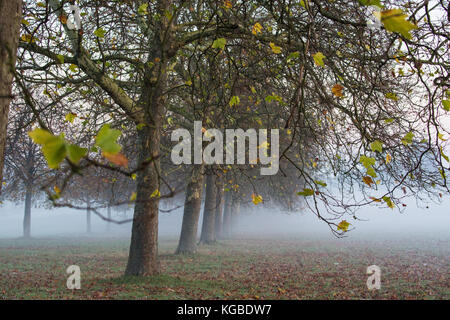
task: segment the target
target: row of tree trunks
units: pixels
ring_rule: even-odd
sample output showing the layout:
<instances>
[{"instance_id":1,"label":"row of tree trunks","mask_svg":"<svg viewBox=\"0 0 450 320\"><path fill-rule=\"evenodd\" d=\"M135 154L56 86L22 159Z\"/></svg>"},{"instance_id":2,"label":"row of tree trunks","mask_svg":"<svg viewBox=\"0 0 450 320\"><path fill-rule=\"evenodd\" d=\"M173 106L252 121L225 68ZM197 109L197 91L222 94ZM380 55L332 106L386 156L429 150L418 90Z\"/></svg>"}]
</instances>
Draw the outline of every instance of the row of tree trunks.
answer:
<instances>
[{"instance_id":1,"label":"row of tree trunks","mask_svg":"<svg viewBox=\"0 0 450 320\"><path fill-rule=\"evenodd\" d=\"M2 186L6 136L9 109L9 105L12 99L11 95L13 76L13 72L17 55L17 50L19 38L19 31L22 12L22 0L0 0L0 194Z\"/></svg>"},{"instance_id":2,"label":"row of tree trunks","mask_svg":"<svg viewBox=\"0 0 450 320\"><path fill-rule=\"evenodd\" d=\"M202 198L204 178L203 171L204 170L203 165L194 165L192 170L191 177L186 189L184 210L181 233L179 243L176 252L178 254L186 254L195 253L197 249L197 241L198 225L200 214Z\"/></svg>"},{"instance_id":3,"label":"row of tree trunks","mask_svg":"<svg viewBox=\"0 0 450 320\"><path fill-rule=\"evenodd\" d=\"M216 177L213 173L207 174L206 183L206 191L204 208L203 217L202 230L200 239L200 243L205 244L211 244L216 241L215 226L216 204L217 187L216 184Z\"/></svg>"}]
</instances>

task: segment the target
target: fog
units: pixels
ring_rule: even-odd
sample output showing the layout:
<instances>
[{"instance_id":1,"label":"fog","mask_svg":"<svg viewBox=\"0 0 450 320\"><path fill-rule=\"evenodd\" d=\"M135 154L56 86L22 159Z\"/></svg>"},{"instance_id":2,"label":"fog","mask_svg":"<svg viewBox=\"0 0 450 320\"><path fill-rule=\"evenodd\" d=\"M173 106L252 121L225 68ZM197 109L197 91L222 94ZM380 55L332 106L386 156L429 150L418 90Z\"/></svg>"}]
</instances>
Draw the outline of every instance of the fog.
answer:
<instances>
[{"instance_id":1,"label":"fog","mask_svg":"<svg viewBox=\"0 0 450 320\"><path fill-rule=\"evenodd\" d=\"M441 204L430 203L428 209L418 208L414 201L406 202L408 206L404 212L387 208L365 207L358 211L358 217L365 221L356 221L349 215L344 217L351 225L352 230L347 233L347 238L352 239L380 237L387 238L399 237L416 238L429 237L441 239L450 239L450 216L449 211L450 199L446 198ZM319 237L323 239L335 239L328 226L308 211L291 213L287 214L273 209L268 209L261 206L256 207L252 204L249 209L242 208L239 220L234 230L237 237ZM101 237L105 236L124 237L129 237L131 229L131 222L121 225L110 223L109 230L106 222L92 213L92 232L89 236L86 232L86 212L67 208L53 209L32 208L31 237L41 238L56 237ZM0 239L22 237L23 206L17 206L11 203L5 203L0 208ZM160 225L159 232L161 237L177 238L181 229L183 207L168 213L160 213ZM113 211L113 218L119 220L132 217L132 207L126 214ZM200 218L199 232L200 231L202 218Z\"/></svg>"}]
</instances>

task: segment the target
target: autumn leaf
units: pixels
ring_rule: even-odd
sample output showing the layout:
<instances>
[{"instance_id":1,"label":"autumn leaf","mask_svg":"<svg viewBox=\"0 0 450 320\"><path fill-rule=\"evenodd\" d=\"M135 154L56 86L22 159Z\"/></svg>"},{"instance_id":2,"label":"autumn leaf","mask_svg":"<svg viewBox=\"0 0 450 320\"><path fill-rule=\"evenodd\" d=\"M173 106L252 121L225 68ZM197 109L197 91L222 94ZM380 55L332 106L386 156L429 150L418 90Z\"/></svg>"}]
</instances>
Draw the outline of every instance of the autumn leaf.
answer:
<instances>
[{"instance_id":1,"label":"autumn leaf","mask_svg":"<svg viewBox=\"0 0 450 320\"><path fill-rule=\"evenodd\" d=\"M215 49L219 49L223 50L225 47L226 43L226 39L224 38L219 38L215 40L214 41L212 45L212 48Z\"/></svg>"},{"instance_id":2,"label":"autumn leaf","mask_svg":"<svg viewBox=\"0 0 450 320\"><path fill-rule=\"evenodd\" d=\"M281 47L280 47L276 45L272 42L269 43L271 44L269 44L271 48L273 53L277 54L281 53Z\"/></svg>"},{"instance_id":3,"label":"autumn leaf","mask_svg":"<svg viewBox=\"0 0 450 320\"><path fill-rule=\"evenodd\" d=\"M324 67L324 62L323 60L325 57L322 52L317 52L313 57L314 61L317 66Z\"/></svg>"},{"instance_id":4,"label":"autumn leaf","mask_svg":"<svg viewBox=\"0 0 450 320\"><path fill-rule=\"evenodd\" d=\"M128 160L123 154L119 153L113 153L103 152L103 156L109 161L114 164L120 166L124 167L128 167Z\"/></svg>"},{"instance_id":5,"label":"autumn leaf","mask_svg":"<svg viewBox=\"0 0 450 320\"><path fill-rule=\"evenodd\" d=\"M412 144L414 136L415 135L411 132L407 133L402 139L401 142L406 146Z\"/></svg>"},{"instance_id":6,"label":"autumn leaf","mask_svg":"<svg viewBox=\"0 0 450 320\"><path fill-rule=\"evenodd\" d=\"M72 123L73 123L75 119L77 116L76 114L72 113L68 113L65 117L65 121Z\"/></svg>"},{"instance_id":7,"label":"autumn leaf","mask_svg":"<svg viewBox=\"0 0 450 320\"><path fill-rule=\"evenodd\" d=\"M398 33L404 36L405 38L409 39L413 38L409 31L419 28L416 25L407 20L408 16L404 14L401 9L394 9L390 10L386 10L379 12L374 12L375 16L382 22L385 28L389 31Z\"/></svg>"},{"instance_id":8,"label":"autumn leaf","mask_svg":"<svg viewBox=\"0 0 450 320\"><path fill-rule=\"evenodd\" d=\"M260 23L257 22L253 25L252 30L252 34L256 35L262 32L263 27L262 26Z\"/></svg>"},{"instance_id":9,"label":"autumn leaf","mask_svg":"<svg viewBox=\"0 0 450 320\"><path fill-rule=\"evenodd\" d=\"M389 164L391 162L392 158L393 157L389 154L387 154L386 157L386 164Z\"/></svg>"},{"instance_id":10,"label":"autumn leaf","mask_svg":"<svg viewBox=\"0 0 450 320\"><path fill-rule=\"evenodd\" d=\"M161 193L160 193L159 189L155 189L153 193L151 194L150 198L157 198L161 197Z\"/></svg>"},{"instance_id":11,"label":"autumn leaf","mask_svg":"<svg viewBox=\"0 0 450 320\"><path fill-rule=\"evenodd\" d=\"M331 90L333 94L337 97L342 97L344 96L342 90L343 92L344 87L343 86L339 84L335 84L332 88L332 90Z\"/></svg>"},{"instance_id":12,"label":"autumn leaf","mask_svg":"<svg viewBox=\"0 0 450 320\"><path fill-rule=\"evenodd\" d=\"M314 194L314 190L306 188L307 189L303 189L303 191L297 193L297 195L302 196L308 197L309 196L313 196Z\"/></svg>"},{"instance_id":13,"label":"autumn leaf","mask_svg":"<svg viewBox=\"0 0 450 320\"><path fill-rule=\"evenodd\" d=\"M372 142L370 146L372 151L382 152L382 142L379 141L379 140L375 140L377 141Z\"/></svg>"},{"instance_id":14,"label":"autumn leaf","mask_svg":"<svg viewBox=\"0 0 450 320\"><path fill-rule=\"evenodd\" d=\"M230 101L229 104L230 108L231 107L239 105L240 101L240 98L237 96L233 96Z\"/></svg>"},{"instance_id":15,"label":"autumn leaf","mask_svg":"<svg viewBox=\"0 0 450 320\"><path fill-rule=\"evenodd\" d=\"M343 220L338 224L337 229L340 230L341 230L345 232L347 231L350 224L345 220Z\"/></svg>"},{"instance_id":16,"label":"autumn leaf","mask_svg":"<svg viewBox=\"0 0 450 320\"><path fill-rule=\"evenodd\" d=\"M364 183L368 185L370 188L373 183L374 185L374 183L373 179L369 176L364 176L362 179Z\"/></svg>"},{"instance_id":17,"label":"autumn leaf","mask_svg":"<svg viewBox=\"0 0 450 320\"><path fill-rule=\"evenodd\" d=\"M231 9L233 6L232 2L230 0L226 0L224 1L224 5L227 9Z\"/></svg>"},{"instance_id":18,"label":"autumn leaf","mask_svg":"<svg viewBox=\"0 0 450 320\"><path fill-rule=\"evenodd\" d=\"M59 16L59 19L62 24L67 24L67 16L63 14Z\"/></svg>"},{"instance_id":19,"label":"autumn leaf","mask_svg":"<svg viewBox=\"0 0 450 320\"><path fill-rule=\"evenodd\" d=\"M389 208L394 209L395 206L390 197L386 196L385 196L381 199L383 199Z\"/></svg>"},{"instance_id":20,"label":"autumn leaf","mask_svg":"<svg viewBox=\"0 0 450 320\"><path fill-rule=\"evenodd\" d=\"M263 200L262 196L254 194L252 194L252 202L256 205L257 205L263 201Z\"/></svg>"},{"instance_id":21,"label":"autumn leaf","mask_svg":"<svg viewBox=\"0 0 450 320\"><path fill-rule=\"evenodd\" d=\"M111 129L109 124L105 124L99 131L96 137L96 141L95 146L100 147L104 153L114 154L120 152L121 146L116 142L118 138L122 133L121 130Z\"/></svg>"}]
</instances>

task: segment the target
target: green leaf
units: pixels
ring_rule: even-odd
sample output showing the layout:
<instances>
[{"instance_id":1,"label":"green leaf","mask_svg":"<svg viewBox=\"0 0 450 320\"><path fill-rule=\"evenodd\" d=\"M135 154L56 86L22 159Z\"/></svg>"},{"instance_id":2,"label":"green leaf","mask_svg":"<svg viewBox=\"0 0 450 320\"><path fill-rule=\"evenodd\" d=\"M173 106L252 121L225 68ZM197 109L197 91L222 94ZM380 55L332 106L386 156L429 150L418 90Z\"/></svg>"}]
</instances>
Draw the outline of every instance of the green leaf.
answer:
<instances>
[{"instance_id":1,"label":"green leaf","mask_svg":"<svg viewBox=\"0 0 450 320\"><path fill-rule=\"evenodd\" d=\"M313 57L314 60L317 66L325 67L324 66L324 62L323 60L325 57L322 52L317 52Z\"/></svg>"},{"instance_id":2,"label":"green leaf","mask_svg":"<svg viewBox=\"0 0 450 320\"><path fill-rule=\"evenodd\" d=\"M138 14L140 15L144 15L148 14L148 10L147 12L148 7L148 3L143 3L143 4L139 6L138 10Z\"/></svg>"},{"instance_id":3,"label":"green leaf","mask_svg":"<svg viewBox=\"0 0 450 320\"><path fill-rule=\"evenodd\" d=\"M404 145L408 145L412 144L414 136L415 135L411 132L408 133L403 137L401 141Z\"/></svg>"},{"instance_id":4,"label":"green leaf","mask_svg":"<svg viewBox=\"0 0 450 320\"><path fill-rule=\"evenodd\" d=\"M389 31L398 33L404 36L405 38L410 39L412 38L410 31L419 27L407 20L408 16L404 14L401 9L393 9L391 10L386 10L381 12L376 12L374 13L381 21L384 25L385 29Z\"/></svg>"},{"instance_id":5,"label":"green leaf","mask_svg":"<svg viewBox=\"0 0 450 320\"><path fill-rule=\"evenodd\" d=\"M371 167L373 165L375 165L375 158L367 157L363 155L362 155L359 160L362 165L367 169Z\"/></svg>"},{"instance_id":6,"label":"green leaf","mask_svg":"<svg viewBox=\"0 0 450 320\"><path fill-rule=\"evenodd\" d=\"M106 32L103 28L101 28L97 29L94 33L94 35L100 38L103 38L105 36Z\"/></svg>"},{"instance_id":7,"label":"green leaf","mask_svg":"<svg viewBox=\"0 0 450 320\"><path fill-rule=\"evenodd\" d=\"M123 133L119 130L113 129L111 129L109 124L105 124L100 130L98 133L96 137L96 141L95 146L99 147L103 150L102 151L107 153L114 154L120 152L121 148L121 147L117 142L118 137Z\"/></svg>"},{"instance_id":8,"label":"green leaf","mask_svg":"<svg viewBox=\"0 0 450 320\"><path fill-rule=\"evenodd\" d=\"M66 143L63 135L56 136L52 134L48 131L40 128L36 128L36 129L28 133L32 140L37 144L42 145L42 151L47 162L50 168L57 169L66 156Z\"/></svg>"},{"instance_id":9,"label":"green leaf","mask_svg":"<svg viewBox=\"0 0 450 320\"><path fill-rule=\"evenodd\" d=\"M443 100L442 103L443 107L445 111L450 111L450 100Z\"/></svg>"},{"instance_id":10,"label":"green leaf","mask_svg":"<svg viewBox=\"0 0 450 320\"><path fill-rule=\"evenodd\" d=\"M230 108L231 107L239 105L240 101L240 98L237 96L233 96L230 101L229 104Z\"/></svg>"},{"instance_id":11,"label":"green leaf","mask_svg":"<svg viewBox=\"0 0 450 320\"><path fill-rule=\"evenodd\" d=\"M386 93L385 97L392 100L397 101L398 101L398 98L396 94L394 93L393 93L389 92L391 93Z\"/></svg>"},{"instance_id":12,"label":"green leaf","mask_svg":"<svg viewBox=\"0 0 450 320\"><path fill-rule=\"evenodd\" d=\"M383 145L381 141L375 140L377 141L372 142L370 146L372 151L377 151L381 153L382 151L382 145Z\"/></svg>"},{"instance_id":13,"label":"green leaf","mask_svg":"<svg viewBox=\"0 0 450 320\"><path fill-rule=\"evenodd\" d=\"M72 64L69 66L69 70L73 72L74 73L76 73L78 70L78 66L74 64Z\"/></svg>"},{"instance_id":14,"label":"green leaf","mask_svg":"<svg viewBox=\"0 0 450 320\"><path fill-rule=\"evenodd\" d=\"M395 206L390 197L385 196L381 199L383 199L389 208L394 209Z\"/></svg>"},{"instance_id":15,"label":"green leaf","mask_svg":"<svg viewBox=\"0 0 450 320\"><path fill-rule=\"evenodd\" d=\"M367 174L372 177L375 178L377 177L377 175L373 167L369 166L371 167L367 168Z\"/></svg>"},{"instance_id":16,"label":"green leaf","mask_svg":"<svg viewBox=\"0 0 450 320\"><path fill-rule=\"evenodd\" d=\"M67 155L71 162L75 163L76 165L87 153L87 149L79 147L80 146L74 145L69 145L65 148L67 148Z\"/></svg>"},{"instance_id":17,"label":"green leaf","mask_svg":"<svg viewBox=\"0 0 450 320\"><path fill-rule=\"evenodd\" d=\"M64 64L65 59L63 55L57 55L57 58L60 63L60 64Z\"/></svg>"},{"instance_id":18,"label":"green leaf","mask_svg":"<svg viewBox=\"0 0 450 320\"><path fill-rule=\"evenodd\" d=\"M306 188L305 190L304 188L302 192L298 192L297 195L301 196L305 196L305 197L314 195L314 190Z\"/></svg>"},{"instance_id":19,"label":"green leaf","mask_svg":"<svg viewBox=\"0 0 450 320\"><path fill-rule=\"evenodd\" d=\"M326 187L327 185L325 182L317 180L313 181L318 185L323 186L321 187Z\"/></svg>"},{"instance_id":20,"label":"green leaf","mask_svg":"<svg viewBox=\"0 0 450 320\"><path fill-rule=\"evenodd\" d=\"M225 47L226 43L226 39L224 38L220 38L216 39L213 43L212 48L217 49L221 49L222 51Z\"/></svg>"},{"instance_id":21,"label":"green leaf","mask_svg":"<svg viewBox=\"0 0 450 320\"><path fill-rule=\"evenodd\" d=\"M68 122L73 123L75 119L77 116L77 115L73 113L69 113L65 116L65 120Z\"/></svg>"},{"instance_id":22,"label":"green leaf","mask_svg":"<svg viewBox=\"0 0 450 320\"><path fill-rule=\"evenodd\" d=\"M300 57L300 53L299 51L295 51L295 52L290 53L287 58L287 60L288 62L294 59L298 59Z\"/></svg>"},{"instance_id":23,"label":"green leaf","mask_svg":"<svg viewBox=\"0 0 450 320\"><path fill-rule=\"evenodd\" d=\"M379 7L381 8L382 6L380 0L358 0L361 5L370 6L374 5Z\"/></svg>"}]
</instances>

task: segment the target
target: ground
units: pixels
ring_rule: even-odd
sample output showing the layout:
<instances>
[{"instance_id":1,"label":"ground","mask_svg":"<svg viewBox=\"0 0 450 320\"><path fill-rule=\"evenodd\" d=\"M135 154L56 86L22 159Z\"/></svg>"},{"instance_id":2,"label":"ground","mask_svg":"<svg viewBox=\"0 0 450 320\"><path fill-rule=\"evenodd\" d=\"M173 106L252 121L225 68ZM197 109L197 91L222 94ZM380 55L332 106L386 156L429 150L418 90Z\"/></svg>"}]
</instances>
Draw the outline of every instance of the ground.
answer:
<instances>
[{"instance_id":1,"label":"ground","mask_svg":"<svg viewBox=\"0 0 450 320\"><path fill-rule=\"evenodd\" d=\"M162 239L160 244L161 264L161 275L148 277L122 277L126 265L129 240L118 238L81 238L74 239L64 238L22 240L0 240L0 299L450 299L449 240L389 240L383 241L341 240L337 239L323 240L292 238L261 239L249 238L221 241L214 245L200 247L198 255L173 255L177 243L175 239ZM66 288L66 268L73 264L81 266L81 290L72 291ZM374 263L381 268L381 289L370 292L367 288L366 268Z\"/></svg>"}]
</instances>

